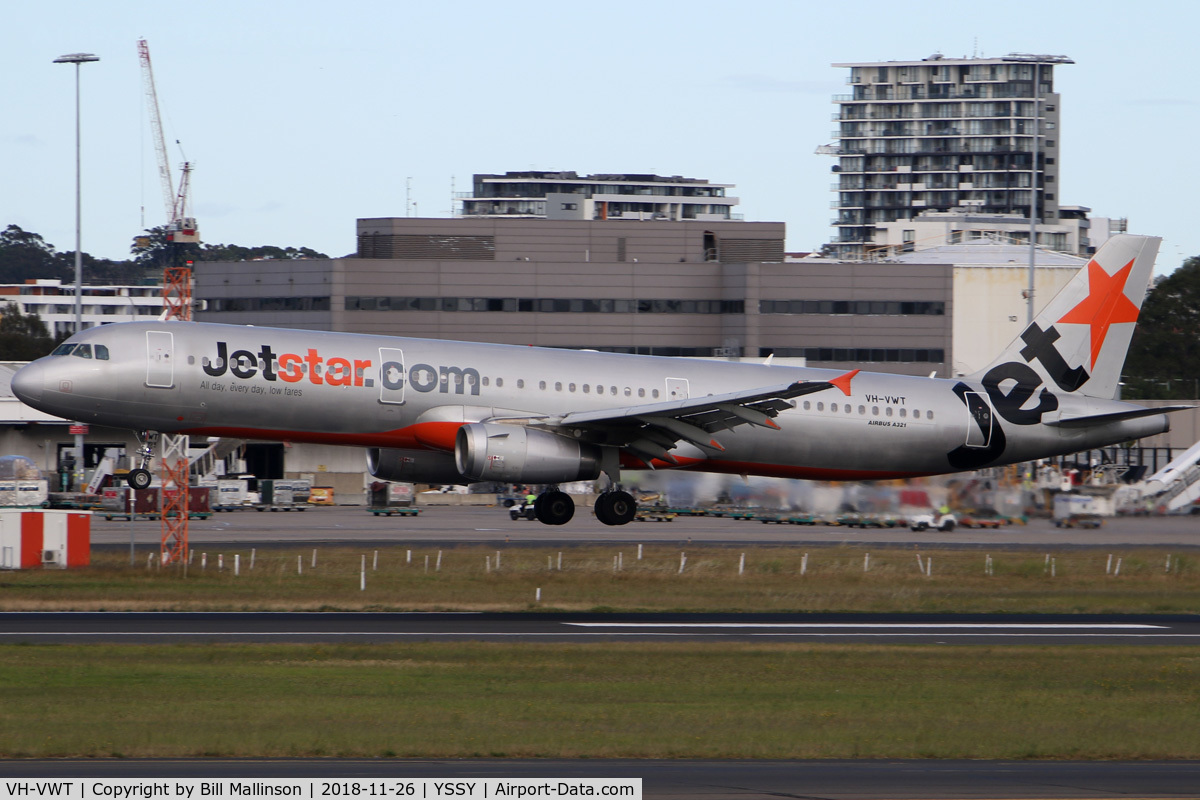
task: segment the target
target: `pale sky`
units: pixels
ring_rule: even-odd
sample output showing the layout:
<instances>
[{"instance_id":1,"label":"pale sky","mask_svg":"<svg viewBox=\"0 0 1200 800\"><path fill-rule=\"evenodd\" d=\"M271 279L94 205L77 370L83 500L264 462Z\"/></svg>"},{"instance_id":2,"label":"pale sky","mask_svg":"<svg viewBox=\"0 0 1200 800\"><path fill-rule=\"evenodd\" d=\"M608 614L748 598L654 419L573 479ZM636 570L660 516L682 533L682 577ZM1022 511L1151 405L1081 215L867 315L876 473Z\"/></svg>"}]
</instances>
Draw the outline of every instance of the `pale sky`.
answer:
<instances>
[{"instance_id":1,"label":"pale sky","mask_svg":"<svg viewBox=\"0 0 1200 800\"><path fill-rule=\"evenodd\" d=\"M51 63L59 55L90 51L102 61L82 66L83 172L83 250L104 258L127 259L132 236L166 221L135 42L148 41L173 169L185 158L193 162L193 210L206 243L309 247L335 257L354 252L358 217L404 216L407 178L419 216L449 216L452 188L469 192L472 174L532 169L679 175L734 185L746 220L786 222L789 250L813 250L831 237L833 159L813 152L833 139L834 94L845 93L848 70L831 68L834 62L921 59L937 51L951 57L1022 52L1071 56L1077 63L1055 68L1056 89L1062 94L1060 203L1089 206L1097 216L1128 217L1131 231L1164 236L1157 272L1167 273L1200 250L1200 226L1191 193L1200 178L1200 156L1192 148L1200 128L1200 102L1188 59L1200 20L1200 4L1152 0L976 3L861 0L856 3L783 1L427 2L400 0L147 2L45 0L5 4L0 42L4 105L0 117L0 228L12 223L42 235L60 251L74 250L74 66Z\"/></svg>"}]
</instances>

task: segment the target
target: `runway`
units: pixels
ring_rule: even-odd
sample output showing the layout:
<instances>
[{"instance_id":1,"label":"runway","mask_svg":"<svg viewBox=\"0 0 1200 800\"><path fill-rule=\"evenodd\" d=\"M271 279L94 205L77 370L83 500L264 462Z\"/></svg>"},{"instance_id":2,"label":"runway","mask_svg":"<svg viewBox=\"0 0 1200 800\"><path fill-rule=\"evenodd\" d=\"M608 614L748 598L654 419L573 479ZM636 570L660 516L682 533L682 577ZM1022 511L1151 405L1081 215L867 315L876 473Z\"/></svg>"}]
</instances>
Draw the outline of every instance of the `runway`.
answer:
<instances>
[{"instance_id":1,"label":"runway","mask_svg":"<svg viewBox=\"0 0 1200 800\"><path fill-rule=\"evenodd\" d=\"M285 642L298 643L436 641L581 642L610 641L658 641L836 643L951 645L1200 645L1200 616L937 615L807 614L544 614L476 613L317 613L28 612L0 614L0 643L111 642L146 644L172 642Z\"/></svg>"},{"instance_id":2,"label":"runway","mask_svg":"<svg viewBox=\"0 0 1200 800\"><path fill-rule=\"evenodd\" d=\"M229 544L264 546L275 544L401 544L508 543L554 546L591 543L698 543L752 545L840 545L976 547L1061 547L1131 545L1153 547L1200 548L1200 516L1110 518L1098 529L1059 529L1043 518L994 530L960 528L948 533L937 531L914 532L906 528L862 529L822 525L808 526L782 525L708 517L678 517L670 522L636 522L617 527L604 526L585 507L578 508L574 519L565 526L547 526L535 521L511 520L504 508L435 506L423 507L419 517L372 516L364 507L337 506L276 513L247 510L219 513L189 522L189 537L193 547ZM93 545L116 546L134 544L156 545L162 537L158 520L107 520L99 513L93 516L92 537Z\"/></svg>"},{"instance_id":3,"label":"runway","mask_svg":"<svg viewBox=\"0 0 1200 800\"><path fill-rule=\"evenodd\" d=\"M393 779L410 778L641 778L646 800L750 800L756 798L828 798L832 800L892 800L960 798L1196 798L1200 793L1200 762L1128 762L909 760L725 761L595 759L564 760L296 759L53 760L0 761L0 778L54 777L58 779L99 778L263 778L276 777Z\"/></svg>"}]
</instances>

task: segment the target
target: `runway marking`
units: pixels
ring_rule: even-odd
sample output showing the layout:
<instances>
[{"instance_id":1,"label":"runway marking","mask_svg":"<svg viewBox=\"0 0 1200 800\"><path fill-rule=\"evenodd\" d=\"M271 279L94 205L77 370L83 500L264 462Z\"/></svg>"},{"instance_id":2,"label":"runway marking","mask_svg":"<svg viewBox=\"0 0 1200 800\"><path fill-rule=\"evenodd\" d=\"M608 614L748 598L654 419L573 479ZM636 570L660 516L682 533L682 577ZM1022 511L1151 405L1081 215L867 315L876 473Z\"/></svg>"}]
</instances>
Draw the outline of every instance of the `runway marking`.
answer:
<instances>
[{"instance_id":1,"label":"runway marking","mask_svg":"<svg viewBox=\"0 0 1200 800\"><path fill-rule=\"evenodd\" d=\"M680 638L684 637L733 638L740 634L723 632L699 633L631 631L591 632L504 632L482 631L449 632L389 631L268 631L256 632L234 631L207 631L185 632L173 631L113 632L81 631L26 631L0 633L0 641L14 638L43 636L54 637L352 637L356 636L411 637L561 637L569 638L632 637ZM1200 634L1146 633L967 633L938 633L941 638L1131 638L1177 638L1200 639ZM741 634L747 637L846 638L912 638L929 637L925 633L811 632L760 632Z\"/></svg>"},{"instance_id":2,"label":"runway marking","mask_svg":"<svg viewBox=\"0 0 1200 800\"><path fill-rule=\"evenodd\" d=\"M715 623L591 622L567 622L562 624L583 627L612 628L672 628L809 629L839 628L856 629L925 629L932 630L955 629L991 630L1014 629L1024 630L1043 629L1068 630L1079 629L1087 630L1094 629L1113 630L1136 629L1164 629L1170 627L1163 625L1120 623L1113 624L1097 623L1031 623L1027 624L1005 623Z\"/></svg>"}]
</instances>

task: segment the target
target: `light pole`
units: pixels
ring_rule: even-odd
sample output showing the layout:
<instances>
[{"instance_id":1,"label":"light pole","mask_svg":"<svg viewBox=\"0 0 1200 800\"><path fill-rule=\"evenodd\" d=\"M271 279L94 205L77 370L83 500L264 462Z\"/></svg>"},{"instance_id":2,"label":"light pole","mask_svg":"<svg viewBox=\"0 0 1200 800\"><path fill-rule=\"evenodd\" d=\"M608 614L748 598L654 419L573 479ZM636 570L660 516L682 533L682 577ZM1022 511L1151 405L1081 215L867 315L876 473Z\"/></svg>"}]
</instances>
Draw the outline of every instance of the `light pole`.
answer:
<instances>
[{"instance_id":1,"label":"light pole","mask_svg":"<svg viewBox=\"0 0 1200 800\"><path fill-rule=\"evenodd\" d=\"M1041 130L1040 107L1040 87L1043 63L1050 69L1052 64L1074 64L1073 60L1066 56L1011 53L1000 60L1011 62L1023 62L1033 64L1032 87L1033 111L1032 115L1031 174L1031 192L1030 211L1028 287L1025 293L1027 305L1027 325L1032 324L1035 308L1036 238L1039 219L1038 207L1039 147L1039 137Z\"/></svg>"},{"instance_id":2,"label":"light pole","mask_svg":"<svg viewBox=\"0 0 1200 800\"><path fill-rule=\"evenodd\" d=\"M82 283L81 232L81 137L80 114L80 85L79 68L82 63L99 61L99 56L87 53L74 53L61 56L52 63L70 63L76 66L75 85L76 149L76 184L75 201L76 221L75 254L75 284L74 288L75 306L75 333L82 331L82 316L81 287ZM75 464L74 489L78 490L84 471L84 434L75 434Z\"/></svg>"},{"instance_id":3,"label":"light pole","mask_svg":"<svg viewBox=\"0 0 1200 800\"><path fill-rule=\"evenodd\" d=\"M80 85L79 68L81 64L100 60L98 56L87 53L73 53L56 58L53 63L70 63L76 66L75 94L76 140L76 193L75 200L76 222L75 257L75 334L82 330L81 297L81 273L82 269L81 248L81 164Z\"/></svg>"}]
</instances>

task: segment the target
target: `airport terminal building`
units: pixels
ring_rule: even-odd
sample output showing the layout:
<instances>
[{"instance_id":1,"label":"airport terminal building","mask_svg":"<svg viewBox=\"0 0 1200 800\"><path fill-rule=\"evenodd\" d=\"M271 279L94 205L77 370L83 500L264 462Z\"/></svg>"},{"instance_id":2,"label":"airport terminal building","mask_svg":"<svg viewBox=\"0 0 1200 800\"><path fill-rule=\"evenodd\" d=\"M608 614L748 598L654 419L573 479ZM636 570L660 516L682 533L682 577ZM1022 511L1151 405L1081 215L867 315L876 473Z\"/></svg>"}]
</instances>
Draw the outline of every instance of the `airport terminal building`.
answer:
<instances>
[{"instance_id":1,"label":"airport terminal building","mask_svg":"<svg viewBox=\"0 0 1200 800\"><path fill-rule=\"evenodd\" d=\"M197 263L194 296L203 303L196 320L672 356L806 359L809 366L862 368L909 374L948 373L952 362L953 268L948 264L841 263L820 259L789 260L784 249L785 225L777 222L624 220L567 220L503 217L438 219L416 218L359 219L357 223L358 257L323 260Z\"/></svg>"}]
</instances>

